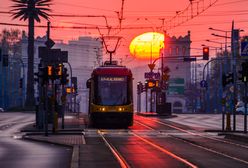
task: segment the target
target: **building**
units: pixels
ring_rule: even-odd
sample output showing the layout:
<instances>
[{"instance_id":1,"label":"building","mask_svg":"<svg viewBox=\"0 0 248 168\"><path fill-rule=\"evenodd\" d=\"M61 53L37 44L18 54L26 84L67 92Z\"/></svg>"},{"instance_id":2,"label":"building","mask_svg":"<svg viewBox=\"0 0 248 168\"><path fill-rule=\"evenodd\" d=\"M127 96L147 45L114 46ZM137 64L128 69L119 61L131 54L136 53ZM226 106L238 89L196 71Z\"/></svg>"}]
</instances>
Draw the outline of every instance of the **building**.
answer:
<instances>
[{"instance_id":1,"label":"building","mask_svg":"<svg viewBox=\"0 0 248 168\"><path fill-rule=\"evenodd\" d=\"M22 85L23 71L23 66L21 58L20 43L16 42L13 46L6 43L9 43L5 41L5 42L1 41L0 54L0 107L4 109L5 110L12 110L16 108L22 107L24 104L24 93L22 88L23 84Z\"/></svg>"},{"instance_id":2,"label":"building","mask_svg":"<svg viewBox=\"0 0 248 168\"><path fill-rule=\"evenodd\" d=\"M179 113L184 112L188 112L187 105L187 97L185 94L186 89L190 86L191 82L191 62L184 62L183 59L184 58L190 57L190 47L191 43L190 36L190 31L186 36L182 37L183 36L177 37L171 37L166 35L165 38L164 43L165 45L163 53L164 57L163 62L164 67L169 67L170 71L169 87L167 93L167 102L170 102L172 105L172 112L177 112Z\"/></svg>"},{"instance_id":3,"label":"building","mask_svg":"<svg viewBox=\"0 0 248 168\"><path fill-rule=\"evenodd\" d=\"M190 46L191 42L190 37L190 32L185 36L175 37L165 36L165 46L163 50L161 50L161 57L155 63L155 67L153 71L154 73L160 72L161 75L162 60L163 62L163 67L169 67L170 70L169 75L170 75L169 82L169 86L166 92L166 102L170 102L172 105L172 112L179 113L186 112L190 112L188 106L189 108L189 101L187 97L188 90L191 85L193 77L192 75L191 62L184 62L183 59L185 57L190 57ZM145 79L143 74L146 72L150 72L148 65L151 62L147 60L143 61L139 60L138 66L132 68L133 73L134 77L134 103L136 109L137 107L137 91L136 87L138 82L142 82L144 84ZM148 90L147 96L145 92L141 93L141 105L142 103L141 110L142 112L147 111L155 111L155 100L156 102L155 95L151 96L151 92Z\"/></svg>"}]
</instances>

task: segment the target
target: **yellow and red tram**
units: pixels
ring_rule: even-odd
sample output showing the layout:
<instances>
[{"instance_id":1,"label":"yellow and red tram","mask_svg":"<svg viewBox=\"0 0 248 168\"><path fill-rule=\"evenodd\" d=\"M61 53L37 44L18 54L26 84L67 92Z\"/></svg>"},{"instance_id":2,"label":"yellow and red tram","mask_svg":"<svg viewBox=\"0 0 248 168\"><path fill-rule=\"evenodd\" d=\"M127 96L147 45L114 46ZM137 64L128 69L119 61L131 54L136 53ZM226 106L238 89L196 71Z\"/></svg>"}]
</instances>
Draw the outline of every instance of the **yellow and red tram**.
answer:
<instances>
[{"instance_id":1,"label":"yellow and red tram","mask_svg":"<svg viewBox=\"0 0 248 168\"><path fill-rule=\"evenodd\" d=\"M124 66L114 65L103 65L93 70L91 77L87 82L87 86L89 89L89 120L92 125L108 124L115 125L121 125L125 127L132 126L133 124L133 96L132 83L133 79L131 70Z\"/></svg>"}]
</instances>

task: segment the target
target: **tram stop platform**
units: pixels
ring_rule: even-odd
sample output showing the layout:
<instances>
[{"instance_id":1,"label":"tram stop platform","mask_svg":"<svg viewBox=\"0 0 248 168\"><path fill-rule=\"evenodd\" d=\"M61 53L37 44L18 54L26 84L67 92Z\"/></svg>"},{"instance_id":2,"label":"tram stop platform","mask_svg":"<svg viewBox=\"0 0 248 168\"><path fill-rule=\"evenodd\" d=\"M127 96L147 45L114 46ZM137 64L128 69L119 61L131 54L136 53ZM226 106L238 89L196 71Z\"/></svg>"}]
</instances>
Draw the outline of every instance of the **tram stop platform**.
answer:
<instances>
[{"instance_id":1,"label":"tram stop platform","mask_svg":"<svg viewBox=\"0 0 248 168\"><path fill-rule=\"evenodd\" d=\"M166 114L159 114L155 112L137 112L134 114L146 117L154 117L167 118L171 118L176 117L176 115L168 114L164 113Z\"/></svg>"}]
</instances>

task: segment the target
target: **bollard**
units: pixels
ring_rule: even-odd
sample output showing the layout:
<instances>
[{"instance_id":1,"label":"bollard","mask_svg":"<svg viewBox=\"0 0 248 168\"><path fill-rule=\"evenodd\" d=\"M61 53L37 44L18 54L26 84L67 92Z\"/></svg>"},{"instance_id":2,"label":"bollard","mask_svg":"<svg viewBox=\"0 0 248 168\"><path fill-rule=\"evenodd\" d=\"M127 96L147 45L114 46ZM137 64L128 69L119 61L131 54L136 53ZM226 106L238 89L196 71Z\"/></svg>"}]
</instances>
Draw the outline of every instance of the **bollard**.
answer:
<instances>
[{"instance_id":1,"label":"bollard","mask_svg":"<svg viewBox=\"0 0 248 168\"><path fill-rule=\"evenodd\" d=\"M56 112L54 112L53 117L53 133L56 133L58 129L58 113Z\"/></svg>"},{"instance_id":2,"label":"bollard","mask_svg":"<svg viewBox=\"0 0 248 168\"><path fill-rule=\"evenodd\" d=\"M230 112L227 112L226 115L226 131L231 131L231 116Z\"/></svg>"}]
</instances>

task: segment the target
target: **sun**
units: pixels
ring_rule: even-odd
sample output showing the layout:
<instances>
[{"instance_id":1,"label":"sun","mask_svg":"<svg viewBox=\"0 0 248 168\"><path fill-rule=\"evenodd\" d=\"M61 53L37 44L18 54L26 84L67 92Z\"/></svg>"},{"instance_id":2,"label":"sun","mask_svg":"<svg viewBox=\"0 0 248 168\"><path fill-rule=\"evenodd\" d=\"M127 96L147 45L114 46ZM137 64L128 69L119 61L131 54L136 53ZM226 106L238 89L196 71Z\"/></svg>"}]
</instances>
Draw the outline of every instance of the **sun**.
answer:
<instances>
[{"instance_id":1,"label":"sun","mask_svg":"<svg viewBox=\"0 0 248 168\"><path fill-rule=\"evenodd\" d=\"M155 59L159 57L161 48L164 48L164 36L162 33L154 32L147 32L136 37L132 40L129 46L129 50L131 55L139 59Z\"/></svg>"}]
</instances>

